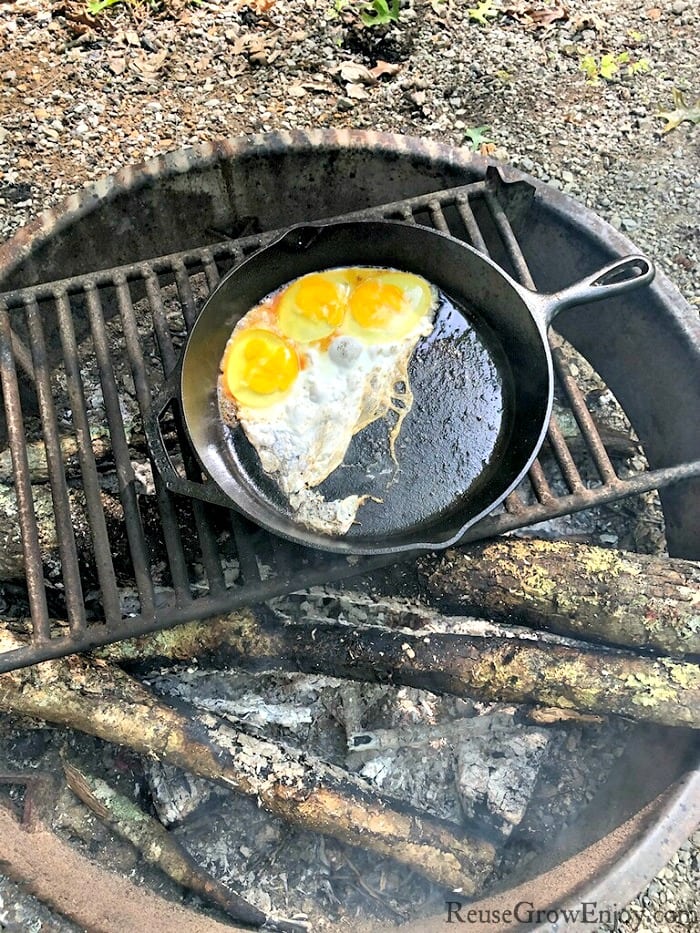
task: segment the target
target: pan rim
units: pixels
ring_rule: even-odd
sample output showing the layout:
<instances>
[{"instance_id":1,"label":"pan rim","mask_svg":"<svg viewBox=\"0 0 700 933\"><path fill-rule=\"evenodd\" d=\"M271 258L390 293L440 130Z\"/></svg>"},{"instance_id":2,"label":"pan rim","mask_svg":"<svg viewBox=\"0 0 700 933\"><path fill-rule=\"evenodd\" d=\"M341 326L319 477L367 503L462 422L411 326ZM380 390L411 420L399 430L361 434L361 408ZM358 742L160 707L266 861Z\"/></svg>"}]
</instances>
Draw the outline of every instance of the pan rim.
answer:
<instances>
[{"instance_id":1,"label":"pan rim","mask_svg":"<svg viewBox=\"0 0 700 933\"><path fill-rule=\"evenodd\" d=\"M193 325L184 348L178 382L179 398L185 427L197 459L205 473L213 482L228 505L256 524L276 535L299 544L321 550L349 555L387 555L447 548L458 543L470 528L498 508L523 479L537 456L546 435L553 404L553 366L544 323L528 303L528 297L537 293L523 287L492 259L449 233L400 220L359 219L320 221L296 224L283 231L228 271L205 301ZM312 531L260 497L252 483L247 491L258 510L246 507L246 502L232 496L211 470L191 427L193 419L187 388L188 366L202 321L216 296L226 288L231 278L245 275L246 268L270 251L281 248L285 241L318 236L325 231L355 230L359 228L379 230L386 229L406 231L404 235L428 237L432 242L443 240L472 256L473 261L486 267L518 297L521 306L519 313L526 314L538 335L538 365L543 366L547 391L541 395L536 435L517 471L496 493L483 508L461 521L457 514L441 534L439 524L430 527L430 521L438 522L442 510L415 524L414 539L406 540L414 529L404 528L392 533L346 536ZM242 315L235 314L228 333ZM287 276L277 287L290 280Z\"/></svg>"}]
</instances>

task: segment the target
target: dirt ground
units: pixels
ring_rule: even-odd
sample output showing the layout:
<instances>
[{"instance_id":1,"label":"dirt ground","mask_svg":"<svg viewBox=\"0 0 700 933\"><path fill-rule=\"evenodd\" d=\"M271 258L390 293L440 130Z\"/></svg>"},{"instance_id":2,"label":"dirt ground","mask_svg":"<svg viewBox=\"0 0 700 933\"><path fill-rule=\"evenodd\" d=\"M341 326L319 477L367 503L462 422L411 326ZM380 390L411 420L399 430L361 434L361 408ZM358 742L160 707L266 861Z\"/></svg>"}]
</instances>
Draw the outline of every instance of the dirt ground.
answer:
<instances>
[{"instance_id":1,"label":"dirt ground","mask_svg":"<svg viewBox=\"0 0 700 933\"><path fill-rule=\"evenodd\" d=\"M84 0L17 0L0 4L0 237L4 240L42 210L118 168L208 140L293 128L334 127L380 130L430 138L482 152L560 188L626 233L673 281L690 304L700 309L700 14L693 0L588 0L568 4L553 0L409 0L398 5L397 19L371 23L393 4L298 0L120 2L94 15ZM632 905L636 926L617 928L679 933L690 928L673 910L697 904L700 875L697 834ZM10 884L0 878L0 930L68 930Z\"/></svg>"}]
</instances>

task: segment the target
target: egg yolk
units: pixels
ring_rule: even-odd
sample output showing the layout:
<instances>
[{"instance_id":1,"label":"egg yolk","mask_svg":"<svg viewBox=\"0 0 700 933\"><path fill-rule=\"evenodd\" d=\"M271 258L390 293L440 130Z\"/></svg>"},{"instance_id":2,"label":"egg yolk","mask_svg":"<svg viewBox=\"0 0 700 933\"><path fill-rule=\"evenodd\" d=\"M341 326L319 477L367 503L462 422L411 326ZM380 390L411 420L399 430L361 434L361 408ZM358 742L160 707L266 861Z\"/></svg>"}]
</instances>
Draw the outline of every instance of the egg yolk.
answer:
<instances>
[{"instance_id":1,"label":"egg yolk","mask_svg":"<svg viewBox=\"0 0 700 933\"><path fill-rule=\"evenodd\" d=\"M280 401L288 392L298 375L300 366L297 353L289 343L273 332L252 327L234 336L225 355L223 366L223 378L226 389L238 402L254 407L265 407Z\"/></svg>"},{"instance_id":2,"label":"egg yolk","mask_svg":"<svg viewBox=\"0 0 700 933\"><path fill-rule=\"evenodd\" d=\"M429 312L433 305L433 295L428 283L420 277L408 273L388 272L365 278L353 290L348 302L349 314L342 328L343 332L359 337L368 343L390 342L404 338L413 330L421 318Z\"/></svg>"},{"instance_id":3,"label":"egg yolk","mask_svg":"<svg viewBox=\"0 0 700 933\"><path fill-rule=\"evenodd\" d=\"M323 339L333 332L341 323L345 314L348 286L331 273L312 273L293 282L282 295L279 303L278 324L283 334L302 343Z\"/></svg>"}]
</instances>

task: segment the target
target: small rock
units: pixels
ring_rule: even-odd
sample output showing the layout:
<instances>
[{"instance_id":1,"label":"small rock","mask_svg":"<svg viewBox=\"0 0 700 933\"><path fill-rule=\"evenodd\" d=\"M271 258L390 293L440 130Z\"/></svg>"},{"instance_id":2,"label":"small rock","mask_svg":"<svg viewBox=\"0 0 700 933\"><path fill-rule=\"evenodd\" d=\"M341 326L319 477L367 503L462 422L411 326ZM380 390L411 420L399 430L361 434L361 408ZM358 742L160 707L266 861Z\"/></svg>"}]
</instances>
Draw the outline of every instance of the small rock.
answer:
<instances>
[{"instance_id":1,"label":"small rock","mask_svg":"<svg viewBox=\"0 0 700 933\"><path fill-rule=\"evenodd\" d=\"M408 100L418 109L422 108L426 101L427 96L425 91L420 90L412 92L408 96Z\"/></svg>"},{"instance_id":2,"label":"small rock","mask_svg":"<svg viewBox=\"0 0 700 933\"><path fill-rule=\"evenodd\" d=\"M338 111L345 112L349 111L353 109L355 105L353 101L346 97L340 97L337 102L336 107Z\"/></svg>"},{"instance_id":3,"label":"small rock","mask_svg":"<svg viewBox=\"0 0 700 933\"><path fill-rule=\"evenodd\" d=\"M526 156L520 160L520 164L523 170L527 172L532 172L535 170L536 166L532 159Z\"/></svg>"},{"instance_id":4,"label":"small rock","mask_svg":"<svg viewBox=\"0 0 700 933\"><path fill-rule=\"evenodd\" d=\"M621 227L626 231L630 232L635 230L639 228L639 223L635 220L631 218L622 218L621 223Z\"/></svg>"},{"instance_id":5,"label":"small rock","mask_svg":"<svg viewBox=\"0 0 700 933\"><path fill-rule=\"evenodd\" d=\"M674 15L682 15L688 8L688 4L687 0L674 0L671 7L671 10Z\"/></svg>"},{"instance_id":6,"label":"small rock","mask_svg":"<svg viewBox=\"0 0 700 933\"><path fill-rule=\"evenodd\" d=\"M561 176L562 180L566 183L573 183L575 179L574 175L570 170L565 170L561 172Z\"/></svg>"},{"instance_id":7,"label":"small rock","mask_svg":"<svg viewBox=\"0 0 700 933\"><path fill-rule=\"evenodd\" d=\"M261 51L252 52L249 56L249 62L252 66L259 67L264 66L268 64L268 58L265 52Z\"/></svg>"}]
</instances>

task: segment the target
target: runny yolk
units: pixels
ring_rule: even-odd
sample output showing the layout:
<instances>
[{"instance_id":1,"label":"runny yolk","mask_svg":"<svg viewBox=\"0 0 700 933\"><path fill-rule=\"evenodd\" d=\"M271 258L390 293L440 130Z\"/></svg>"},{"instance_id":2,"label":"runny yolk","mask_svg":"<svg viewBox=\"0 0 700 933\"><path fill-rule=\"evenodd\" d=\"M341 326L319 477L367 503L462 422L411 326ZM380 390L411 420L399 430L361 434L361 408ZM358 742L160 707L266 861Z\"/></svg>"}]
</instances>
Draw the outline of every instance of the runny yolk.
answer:
<instances>
[{"instance_id":1,"label":"runny yolk","mask_svg":"<svg viewBox=\"0 0 700 933\"><path fill-rule=\"evenodd\" d=\"M335 328L341 323L344 312L344 307L341 293L337 285L320 274L311 274L300 280L295 298L298 311L305 317L312 321L325 323Z\"/></svg>"},{"instance_id":2,"label":"runny yolk","mask_svg":"<svg viewBox=\"0 0 700 933\"><path fill-rule=\"evenodd\" d=\"M301 343L306 343L320 339L332 333L342 322L345 312L346 285L329 274L319 273L311 273L300 278L291 284L281 295L278 308L278 326L284 335Z\"/></svg>"},{"instance_id":3,"label":"runny yolk","mask_svg":"<svg viewBox=\"0 0 700 933\"><path fill-rule=\"evenodd\" d=\"M270 331L252 328L237 335L231 343L224 362L224 382L229 393L239 402L259 407L272 404L280 399L292 385L298 374L300 366L297 354L292 346L282 338Z\"/></svg>"},{"instance_id":4,"label":"runny yolk","mask_svg":"<svg viewBox=\"0 0 700 933\"><path fill-rule=\"evenodd\" d=\"M380 281L376 279L366 279L357 286L352 293L349 300L349 310L355 321L362 327L374 330L382 330L390 326L395 317L408 310L405 299L403 290L396 285Z\"/></svg>"}]
</instances>

